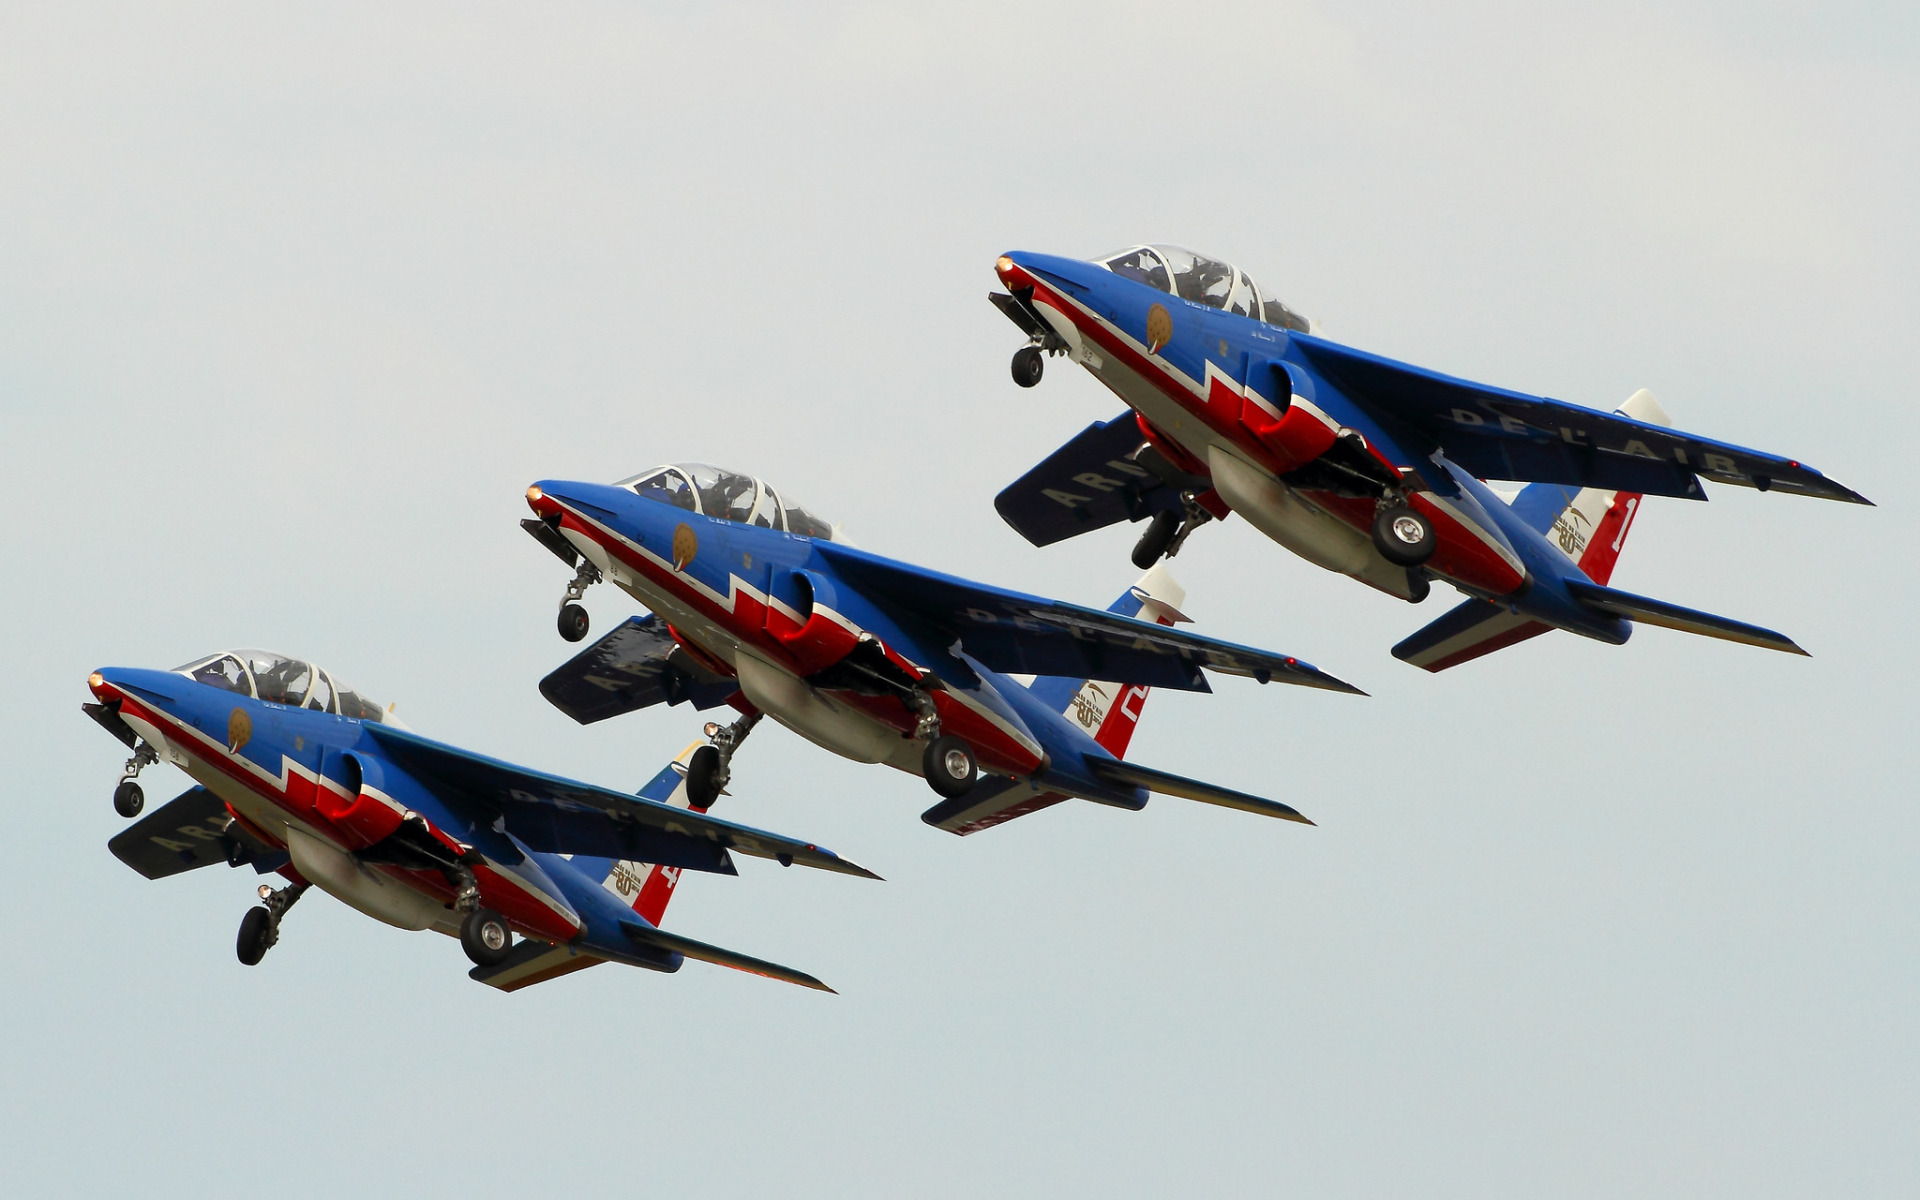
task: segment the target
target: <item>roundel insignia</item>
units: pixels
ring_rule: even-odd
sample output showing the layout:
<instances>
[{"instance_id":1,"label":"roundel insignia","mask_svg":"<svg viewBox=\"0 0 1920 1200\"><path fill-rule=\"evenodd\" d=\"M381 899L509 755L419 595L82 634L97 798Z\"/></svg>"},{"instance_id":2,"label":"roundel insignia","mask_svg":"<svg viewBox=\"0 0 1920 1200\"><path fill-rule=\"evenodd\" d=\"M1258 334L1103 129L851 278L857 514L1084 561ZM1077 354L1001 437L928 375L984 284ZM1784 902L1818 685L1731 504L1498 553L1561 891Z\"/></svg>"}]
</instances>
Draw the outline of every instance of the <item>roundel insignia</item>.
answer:
<instances>
[{"instance_id":1,"label":"roundel insignia","mask_svg":"<svg viewBox=\"0 0 1920 1200\"><path fill-rule=\"evenodd\" d=\"M1172 322L1169 312L1162 304L1154 303L1149 310L1146 328L1148 340L1148 349L1150 354L1156 353L1172 339Z\"/></svg>"},{"instance_id":2,"label":"roundel insignia","mask_svg":"<svg viewBox=\"0 0 1920 1200\"><path fill-rule=\"evenodd\" d=\"M688 524L682 523L676 527L672 539L675 570L682 570L698 553L698 539L692 528Z\"/></svg>"},{"instance_id":3,"label":"roundel insignia","mask_svg":"<svg viewBox=\"0 0 1920 1200\"><path fill-rule=\"evenodd\" d=\"M252 733L252 724L249 716L243 708L235 707L230 713L227 732L228 749L230 753L237 753L250 741Z\"/></svg>"}]
</instances>

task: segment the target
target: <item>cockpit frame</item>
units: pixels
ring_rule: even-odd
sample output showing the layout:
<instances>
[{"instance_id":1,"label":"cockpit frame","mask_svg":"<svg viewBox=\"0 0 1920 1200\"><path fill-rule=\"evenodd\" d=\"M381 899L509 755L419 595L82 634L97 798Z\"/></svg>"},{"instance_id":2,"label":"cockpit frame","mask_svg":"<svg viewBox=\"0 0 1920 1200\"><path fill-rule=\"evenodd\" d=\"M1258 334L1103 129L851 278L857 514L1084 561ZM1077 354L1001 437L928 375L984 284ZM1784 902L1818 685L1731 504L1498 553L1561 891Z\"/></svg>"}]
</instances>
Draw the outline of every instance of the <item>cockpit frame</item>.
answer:
<instances>
[{"instance_id":1,"label":"cockpit frame","mask_svg":"<svg viewBox=\"0 0 1920 1200\"><path fill-rule=\"evenodd\" d=\"M1140 244L1090 260L1116 274L1188 300L1296 332L1311 332L1311 322L1277 299L1263 292L1246 272L1228 263L1173 245Z\"/></svg>"},{"instance_id":2,"label":"cockpit frame","mask_svg":"<svg viewBox=\"0 0 1920 1200\"><path fill-rule=\"evenodd\" d=\"M337 682L328 672L308 660L259 649L230 649L197 658L173 670L192 680L263 701L355 719L397 724L389 710L357 691Z\"/></svg>"},{"instance_id":3,"label":"cockpit frame","mask_svg":"<svg viewBox=\"0 0 1920 1200\"><path fill-rule=\"evenodd\" d=\"M675 463L652 468L617 482L614 486L705 516L776 530L797 536L832 541L840 538L840 527L822 520L807 508L787 501L769 484L759 478L702 463Z\"/></svg>"}]
</instances>

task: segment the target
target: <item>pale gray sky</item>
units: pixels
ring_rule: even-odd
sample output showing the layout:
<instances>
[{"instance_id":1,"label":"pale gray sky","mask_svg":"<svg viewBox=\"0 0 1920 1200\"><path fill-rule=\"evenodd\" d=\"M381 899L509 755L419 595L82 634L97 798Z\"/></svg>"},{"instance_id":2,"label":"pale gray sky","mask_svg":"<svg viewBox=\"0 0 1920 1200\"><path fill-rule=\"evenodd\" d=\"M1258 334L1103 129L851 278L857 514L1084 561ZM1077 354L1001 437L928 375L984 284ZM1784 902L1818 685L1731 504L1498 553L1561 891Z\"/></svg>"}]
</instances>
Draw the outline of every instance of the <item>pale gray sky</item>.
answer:
<instances>
[{"instance_id":1,"label":"pale gray sky","mask_svg":"<svg viewBox=\"0 0 1920 1200\"><path fill-rule=\"evenodd\" d=\"M664 1195L1910 1196L1920 1181L1920 986L1909 481L1920 292L1920 22L1910 4L1230 5L700 6L382 3L0 6L0 463L12 488L0 709L12 807L0 892L15 929L0 1005L0 1184L10 1193L508 1194L614 1188ZM1237 521L1198 535L1174 565L1204 631L1301 655L1373 692L1364 700L1224 680L1215 696L1156 695L1134 745L1141 761L1285 799L1321 823L1310 829L1162 798L1138 815L1074 804L962 841L922 827L923 783L835 759L771 727L745 749L724 815L819 840L889 876L883 885L745 863L741 879L690 878L668 916L673 929L813 970L844 993L830 998L693 963L674 978L609 967L506 997L470 983L456 943L384 928L321 896L300 905L261 968L240 967L232 943L254 879L222 868L148 884L106 854L120 749L78 713L99 664L167 666L221 645L264 644L314 656L433 736L602 783L636 786L698 731L683 709L574 728L533 686L567 652L551 625L564 571L514 527L534 477L613 478L665 459L712 459L762 474L844 523L863 546L1009 585L1102 604L1132 580L1126 531L1034 551L997 520L993 492L1117 401L1060 362L1033 393L1006 377L1018 333L983 301L1003 249L1087 254L1138 240L1175 240L1237 261L1341 340L1458 374L1607 408L1650 386L1682 427L1803 458L1881 502L1871 510L1716 488L1710 504L1650 503L1615 576L1617 586L1784 629L1813 652L1801 660L1649 628L1618 649L1557 634L1435 678L1391 660L1386 648L1454 600L1412 608L1296 561ZM603 629L633 609L601 588L589 606ZM150 801L187 785L155 768Z\"/></svg>"}]
</instances>

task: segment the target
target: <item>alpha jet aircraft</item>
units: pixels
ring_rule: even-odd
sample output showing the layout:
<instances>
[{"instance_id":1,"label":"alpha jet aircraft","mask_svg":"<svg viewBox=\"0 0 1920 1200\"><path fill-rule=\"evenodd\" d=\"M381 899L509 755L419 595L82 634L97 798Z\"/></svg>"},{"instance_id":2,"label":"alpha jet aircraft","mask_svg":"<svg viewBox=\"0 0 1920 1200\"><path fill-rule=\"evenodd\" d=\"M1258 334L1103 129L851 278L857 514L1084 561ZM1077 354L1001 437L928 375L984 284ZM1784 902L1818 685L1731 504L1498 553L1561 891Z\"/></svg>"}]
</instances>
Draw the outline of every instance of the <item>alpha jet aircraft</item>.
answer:
<instances>
[{"instance_id":1,"label":"alpha jet aircraft","mask_svg":"<svg viewBox=\"0 0 1920 1200\"><path fill-rule=\"evenodd\" d=\"M587 615L576 602L588 585L608 578L655 614L616 631L543 690L578 719L589 720L656 703L730 704L744 714L729 727L708 726L711 740L689 763L689 789L696 798L716 795L729 779L732 755L763 714L841 756L923 775L944 802L924 815L928 822L956 830L1042 796L1071 796L1137 810L1154 791L1293 820L1305 819L1285 804L1124 762L1061 710L1060 678L1108 680L1119 689L1161 687L1208 692L1205 670L1347 692L1358 690L1298 659L1181 632L1149 619L1089 609L955 578L851 548L826 522L788 506L770 486L743 474L693 464L658 468L614 484L542 480L526 491L535 516L522 526L576 571L559 615L562 635L577 641L587 633ZM984 769L1001 804L983 812L967 802ZM1011 671L1043 676L1029 686L1008 677ZM595 687L605 690L607 703L593 704Z\"/></svg>"},{"instance_id":2,"label":"alpha jet aircraft","mask_svg":"<svg viewBox=\"0 0 1920 1200\"><path fill-rule=\"evenodd\" d=\"M1141 567L1177 551L1193 528L1233 512L1299 556L1405 600L1422 601L1437 577L1472 598L1393 649L1400 658L1437 671L1556 627L1619 645L1639 622L1804 654L1779 633L1606 587L1607 578L1644 494L1705 499L1701 479L1858 503L1866 499L1797 461L1671 430L1652 393L1640 391L1614 414L1480 385L1371 355L1318 337L1309 322L1227 263L1171 246L1139 246L1090 261L1019 252L999 257L996 271L1008 292L989 297L1030 339L1012 360L1015 381L1028 388L1040 382L1047 353L1079 362L1127 403L1131 412L1091 426L999 495L995 506L1012 526L1038 546L1125 520L1150 520L1133 556ZM1533 484L1510 504L1485 484L1487 478Z\"/></svg>"},{"instance_id":3,"label":"alpha jet aircraft","mask_svg":"<svg viewBox=\"0 0 1920 1200\"><path fill-rule=\"evenodd\" d=\"M606 960L671 972L690 957L828 991L811 975L658 929L666 894L683 869L735 875L731 852L877 879L876 875L819 847L714 818L687 799L672 765L636 796L518 767L413 734L377 705L309 662L259 650L236 650L198 659L172 671L104 668L90 675L87 713L134 751L114 796L116 811L134 818L145 804L135 775L163 759L195 778L196 785L111 841L114 854L151 879L219 861L285 877L286 887L259 886L262 904L246 913L236 945L241 962L254 966L275 942L285 913L312 885L388 925L455 935L477 967L472 976L508 990Z\"/></svg>"}]
</instances>

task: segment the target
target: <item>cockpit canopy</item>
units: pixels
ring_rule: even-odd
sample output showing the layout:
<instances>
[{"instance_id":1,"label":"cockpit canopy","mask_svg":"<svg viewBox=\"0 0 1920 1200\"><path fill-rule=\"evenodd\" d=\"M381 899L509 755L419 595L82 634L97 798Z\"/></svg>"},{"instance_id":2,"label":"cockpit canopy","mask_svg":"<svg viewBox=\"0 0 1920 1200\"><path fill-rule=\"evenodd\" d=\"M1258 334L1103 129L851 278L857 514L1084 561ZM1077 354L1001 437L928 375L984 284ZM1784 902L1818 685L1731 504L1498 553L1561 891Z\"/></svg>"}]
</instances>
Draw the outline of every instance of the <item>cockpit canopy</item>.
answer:
<instances>
[{"instance_id":1,"label":"cockpit canopy","mask_svg":"<svg viewBox=\"0 0 1920 1200\"><path fill-rule=\"evenodd\" d=\"M328 673L310 662L263 650L237 649L197 659L174 670L198 682L277 704L331 713L360 720L396 723L376 702L334 680Z\"/></svg>"},{"instance_id":2,"label":"cockpit canopy","mask_svg":"<svg viewBox=\"0 0 1920 1200\"><path fill-rule=\"evenodd\" d=\"M1246 273L1225 262L1170 245L1141 245L1093 260L1116 274L1197 303L1243 315L1279 327L1303 333L1310 331L1310 322L1278 300L1263 292Z\"/></svg>"},{"instance_id":3,"label":"cockpit canopy","mask_svg":"<svg viewBox=\"0 0 1920 1200\"><path fill-rule=\"evenodd\" d=\"M659 500L702 515L783 531L794 535L832 541L837 528L800 506L784 500L770 485L756 478L705 464L685 463L654 468L618 482L615 486L624 487L643 497Z\"/></svg>"}]
</instances>

